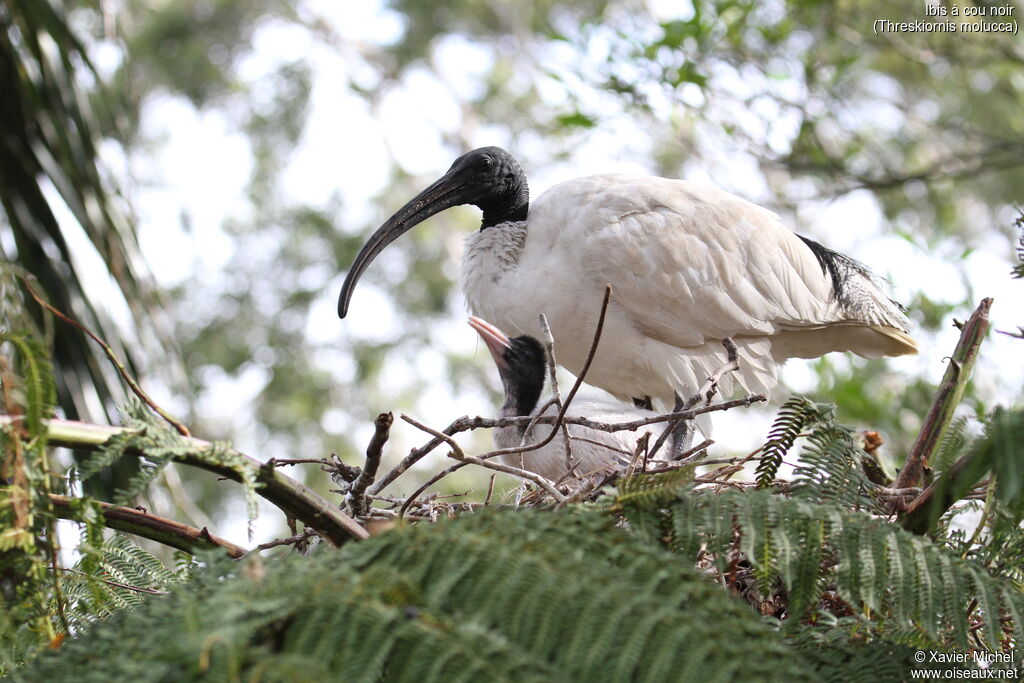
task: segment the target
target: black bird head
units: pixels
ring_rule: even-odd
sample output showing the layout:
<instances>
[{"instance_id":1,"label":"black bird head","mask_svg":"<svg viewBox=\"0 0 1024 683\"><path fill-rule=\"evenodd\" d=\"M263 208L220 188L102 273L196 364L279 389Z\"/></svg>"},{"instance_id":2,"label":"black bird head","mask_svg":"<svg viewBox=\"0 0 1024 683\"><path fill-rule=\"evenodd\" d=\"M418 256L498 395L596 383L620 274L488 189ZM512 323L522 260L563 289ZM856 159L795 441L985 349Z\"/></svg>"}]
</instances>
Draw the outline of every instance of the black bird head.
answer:
<instances>
[{"instance_id":1,"label":"black bird head","mask_svg":"<svg viewBox=\"0 0 1024 683\"><path fill-rule=\"evenodd\" d=\"M529 197L527 180L519 163L507 152L501 148L492 146L476 149L459 157L444 175L403 206L372 235L357 255L348 273L340 294L338 308L339 317L345 317L356 283L370 263L386 246L419 223L450 207L467 204L475 205L483 211L481 230L510 221L525 221L528 213Z\"/></svg>"},{"instance_id":2,"label":"black bird head","mask_svg":"<svg viewBox=\"0 0 1024 683\"><path fill-rule=\"evenodd\" d=\"M545 382L546 356L544 349L537 340L529 336L522 336L511 339L495 326L475 316L471 316L468 321L470 326L478 332L491 354L498 369L505 391L505 408L511 408L517 416L530 415L536 407Z\"/></svg>"}]
</instances>

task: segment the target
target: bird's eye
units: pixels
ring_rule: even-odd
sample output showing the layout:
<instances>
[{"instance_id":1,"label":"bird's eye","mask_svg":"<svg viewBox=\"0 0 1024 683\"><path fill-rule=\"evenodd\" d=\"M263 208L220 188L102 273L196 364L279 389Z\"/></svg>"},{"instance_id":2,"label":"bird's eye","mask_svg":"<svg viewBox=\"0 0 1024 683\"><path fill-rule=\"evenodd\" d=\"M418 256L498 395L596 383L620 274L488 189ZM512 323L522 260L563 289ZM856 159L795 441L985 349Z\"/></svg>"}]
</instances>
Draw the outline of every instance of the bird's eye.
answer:
<instances>
[{"instance_id":1,"label":"bird's eye","mask_svg":"<svg viewBox=\"0 0 1024 683\"><path fill-rule=\"evenodd\" d=\"M490 168L493 164L493 160L489 157L483 157L482 160L483 166L486 168Z\"/></svg>"}]
</instances>

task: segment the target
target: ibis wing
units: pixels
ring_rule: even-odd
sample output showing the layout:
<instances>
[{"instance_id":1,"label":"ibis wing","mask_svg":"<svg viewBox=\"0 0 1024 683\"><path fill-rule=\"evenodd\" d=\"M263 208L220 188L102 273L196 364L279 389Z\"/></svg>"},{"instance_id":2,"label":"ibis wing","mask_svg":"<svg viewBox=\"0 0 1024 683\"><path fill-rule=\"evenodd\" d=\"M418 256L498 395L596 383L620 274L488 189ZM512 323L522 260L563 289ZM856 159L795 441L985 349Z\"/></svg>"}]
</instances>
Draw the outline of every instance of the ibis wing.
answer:
<instances>
[{"instance_id":1,"label":"ibis wing","mask_svg":"<svg viewBox=\"0 0 1024 683\"><path fill-rule=\"evenodd\" d=\"M614 299L644 334L676 347L696 346L726 337L764 337L785 329L824 326L844 318L832 290L832 283L811 250L770 212L723 191L682 181L645 177L596 176L565 184L576 197L576 215L565 221L562 238L577 244L582 262L594 279L614 284Z\"/></svg>"}]
</instances>

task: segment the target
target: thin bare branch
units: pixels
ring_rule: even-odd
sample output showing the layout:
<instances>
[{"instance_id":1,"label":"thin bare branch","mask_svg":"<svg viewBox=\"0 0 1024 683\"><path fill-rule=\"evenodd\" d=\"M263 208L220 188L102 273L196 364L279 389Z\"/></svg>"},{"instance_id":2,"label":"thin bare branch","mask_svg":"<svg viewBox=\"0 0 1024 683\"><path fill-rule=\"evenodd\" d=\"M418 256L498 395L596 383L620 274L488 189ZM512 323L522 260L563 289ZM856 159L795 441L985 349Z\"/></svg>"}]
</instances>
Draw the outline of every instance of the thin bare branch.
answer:
<instances>
[{"instance_id":1,"label":"thin bare branch","mask_svg":"<svg viewBox=\"0 0 1024 683\"><path fill-rule=\"evenodd\" d=\"M278 539L259 545L247 554L255 553L275 547L286 545L295 545L303 542L313 536L318 535L313 529L307 529L299 533L290 537Z\"/></svg>"},{"instance_id":2,"label":"thin bare branch","mask_svg":"<svg viewBox=\"0 0 1024 683\"><path fill-rule=\"evenodd\" d=\"M552 402L560 413L562 407L557 378L556 366L557 362L554 349L554 339L545 315L542 312L539 316L539 322L544 339L544 343L547 354L547 364L552 391L552 397L548 403ZM567 473L575 475L575 465L568 428L563 421L560 426L564 439L565 463ZM546 406L536 413L540 416L546 410ZM531 432L529 428L524 432L523 439Z\"/></svg>"},{"instance_id":3,"label":"thin bare branch","mask_svg":"<svg viewBox=\"0 0 1024 683\"><path fill-rule=\"evenodd\" d=\"M57 567L56 570L69 573L72 573L98 580L106 584L114 587L141 593L155 595L168 595L169 591L143 587L135 586L118 582L98 576L93 575L71 568Z\"/></svg>"},{"instance_id":4,"label":"thin bare branch","mask_svg":"<svg viewBox=\"0 0 1024 683\"><path fill-rule=\"evenodd\" d=\"M66 323L79 329L101 346L111 363L134 394L162 418L170 424L182 435L188 437L190 433L186 426L157 404L141 387L128 371L109 344L85 326L62 312L43 299L31 286L32 276L27 276L22 278L27 291L35 300L38 304Z\"/></svg>"},{"instance_id":5,"label":"thin bare branch","mask_svg":"<svg viewBox=\"0 0 1024 683\"><path fill-rule=\"evenodd\" d=\"M402 474L445 441L436 437L421 447L413 450L397 465L384 476L366 490L371 494L378 494ZM471 429L468 417L464 416L452 422L443 432L448 436Z\"/></svg>"},{"instance_id":6,"label":"thin bare branch","mask_svg":"<svg viewBox=\"0 0 1024 683\"><path fill-rule=\"evenodd\" d=\"M460 446L451 437L420 423L407 415L403 414L401 418L415 427L444 440L452 449L450 457L466 464L473 464L500 472L507 473L532 482L542 488L558 502L562 502L565 498L554 486L550 481L538 474L519 468L491 461L487 459L466 455Z\"/></svg>"}]
</instances>

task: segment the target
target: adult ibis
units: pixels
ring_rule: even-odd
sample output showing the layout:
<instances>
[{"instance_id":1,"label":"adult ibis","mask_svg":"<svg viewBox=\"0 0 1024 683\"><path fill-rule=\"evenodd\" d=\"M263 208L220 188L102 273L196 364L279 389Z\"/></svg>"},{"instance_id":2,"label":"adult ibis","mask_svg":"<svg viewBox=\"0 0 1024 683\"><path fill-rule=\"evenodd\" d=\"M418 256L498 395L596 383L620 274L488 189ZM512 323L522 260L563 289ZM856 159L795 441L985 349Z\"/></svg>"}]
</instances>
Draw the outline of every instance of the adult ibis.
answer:
<instances>
[{"instance_id":1,"label":"adult ibis","mask_svg":"<svg viewBox=\"0 0 1024 683\"><path fill-rule=\"evenodd\" d=\"M542 345L533 337L526 335L510 338L502 331L481 318L471 316L468 323L482 338L498 369L505 395L499 417L535 416L543 411L544 415L556 416L558 411L553 404L538 405L545 382L546 354ZM606 432L575 424L568 424L571 452L575 463L574 474L581 478L620 469L630 463L640 438L647 433L650 447L656 443L664 424L654 424L631 431ZM498 456L504 463L534 472L554 481L561 479L567 472L564 435L560 432L548 443L534 450ZM610 423L628 422L656 415L653 411L644 410L610 398L580 395L568 407L566 417L585 417L591 420ZM554 426L537 424L526 433L526 425L495 428L494 445L501 449L544 441ZM670 438L661 454L675 449Z\"/></svg>"},{"instance_id":2,"label":"adult ibis","mask_svg":"<svg viewBox=\"0 0 1024 683\"><path fill-rule=\"evenodd\" d=\"M882 283L863 264L786 229L776 214L722 190L687 181L619 174L581 177L555 185L531 204L526 177L518 162L500 147L483 147L460 156L443 176L398 210L369 238L350 268L340 294L338 315L345 317L356 283L374 258L396 238L438 212L457 205L473 204L483 211L481 229L466 239L460 281L470 311L514 335L539 336L538 313L545 313L554 337L556 359L571 372L579 373L589 351L606 282L614 289L602 337L586 379L617 397L650 406L652 400L671 408L680 396L688 396L727 358L721 340L732 337L738 349L739 370L719 382L722 392L730 393L733 378L749 392L766 392L777 383L777 366L790 357L813 358L831 351L849 351L869 358L917 353L903 309L884 293Z\"/></svg>"}]
</instances>

